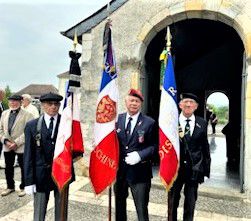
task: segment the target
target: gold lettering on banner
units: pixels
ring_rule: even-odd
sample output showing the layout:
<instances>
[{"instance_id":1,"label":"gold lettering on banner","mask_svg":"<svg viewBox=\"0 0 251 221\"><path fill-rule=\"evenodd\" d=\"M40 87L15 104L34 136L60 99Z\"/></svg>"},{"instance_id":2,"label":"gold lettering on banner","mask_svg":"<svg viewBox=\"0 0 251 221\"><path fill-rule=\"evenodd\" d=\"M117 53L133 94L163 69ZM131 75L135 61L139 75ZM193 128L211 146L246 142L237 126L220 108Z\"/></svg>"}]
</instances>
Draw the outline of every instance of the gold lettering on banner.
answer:
<instances>
[{"instance_id":1,"label":"gold lettering on banner","mask_svg":"<svg viewBox=\"0 0 251 221\"><path fill-rule=\"evenodd\" d=\"M161 150L159 150L160 159L162 160L164 157L164 152Z\"/></svg>"},{"instance_id":2,"label":"gold lettering on banner","mask_svg":"<svg viewBox=\"0 0 251 221\"><path fill-rule=\"evenodd\" d=\"M70 173L71 171L70 170L70 166L66 165L62 159L61 158L57 158L59 159L56 159L56 163L61 167L62 172L66 173Z\"/></svg>"},{"instance_id":3,"label":"gold lettering on banner","mask_svg":"<svg viewBox=\"0 0 251 221\"><path fill-rule=\"evenodd\" d=\"M164 144L165 145L162 145L159 151L160 159L162 160L164 158L165 154L168 154L169 152L173 147L172 143L167 139Z\"/></svg>"},{"instance_id":4,"label":"gold lettering on banner","mask_svg":"<svg viewBox=\"0 0 251 221\"><path fill-rule=\"evenodd\" d=\"M115 161L106 155L105 155L101 149L94 150L95 153L97 158L99 159L101 163L111 168L112 169L116 170L116 165Z\"/></svg>"}]
</instances>

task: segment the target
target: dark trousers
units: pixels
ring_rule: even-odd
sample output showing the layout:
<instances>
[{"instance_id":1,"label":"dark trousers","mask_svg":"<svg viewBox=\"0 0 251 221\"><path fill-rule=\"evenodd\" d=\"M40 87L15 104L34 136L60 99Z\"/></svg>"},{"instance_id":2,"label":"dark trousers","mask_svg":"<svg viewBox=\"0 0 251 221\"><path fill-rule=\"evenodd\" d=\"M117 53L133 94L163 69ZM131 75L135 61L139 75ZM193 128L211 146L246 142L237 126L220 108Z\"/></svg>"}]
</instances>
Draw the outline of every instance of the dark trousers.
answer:
<instances>
[{"instance_id":1,"label":"dark trousers","mask_svg":"<svg viewBox=\"0 0 251 221\"><path fill-rule=\"evenodd\" d=\"M212 130L212 134L215 134L216 132L216 124L212 123L211 122Z\"/></svg>"},{"instance_id":2,"label":"dark trousers","mask_svg":"<svg viewBox=\"0 0 251 221\"><path fill-rule=\"evenodd\" d=\"M132 184L128 183L125 179L121 180L117 180L114 187L115 197L115 199L116 221L125 221L127 220L126 207L126 200L128 196L128 188L130 187L137 213L138 219L140 221L149 221L148 209L149 195L150 190L151 186L151 181L144 183L140 183Z\"/></svg>"},{"instance_id":3,"label":"dark trousers","mask_svg":"<svg viewBox=\"0 0 251 221\"><path fill-rule=\"evenodd\" d=\"M197 182L193 182L187 179L185 174L181 172L178 176L173 186L169 192L168 193L168 221L177 221L177 210L179 205L179 201L181 196L180 194L183 186L184 184L184 198L185 196L184 202L183 221L193 221L195 206L197 198L198 184Z\"/></svg>"},{"instance_id":4,"label":"dark trousers","mask_svg":"<svg viewBox=\"0 0 251 221\"><path fill-rule=\"evenodd\" d=\"M55 215L55 221L63 220L67 220L68 208L68 198L69 186L63 190L63 194L61 196L60 193L59 194L58 190L54 190L55 208L54 207ZM34 221L44 221L45 219L47 208L48 203L50 194L50 192L37 192L35 193L34 194Z\"/></svg>"},{"instance_id":5,"label":"dark trousers","mask_svg":"<svg viewBox=\"0 0 251 221\"><path fill-rule=\"evenodd\" d=\"M0 140L0 157L1 159L2 147L3 146Z\"/></svg>"},{"instance_id":6,"label":"dark trousers","mask_svg":"<svg viewBox=\"0 0 251 221\"><path fill-rule=\"evenodd\" d=\"M14 173L14 169L15 157L17 154L17 158L21 171L21 183L19 187L20 189L24 189L24 177L23 160L23 153L16 153L13 151L9 151L11 152L4 152L5 162L5 173L7 184L7 188L11 189L15 189Z\"/></svg>"}]
</instances>

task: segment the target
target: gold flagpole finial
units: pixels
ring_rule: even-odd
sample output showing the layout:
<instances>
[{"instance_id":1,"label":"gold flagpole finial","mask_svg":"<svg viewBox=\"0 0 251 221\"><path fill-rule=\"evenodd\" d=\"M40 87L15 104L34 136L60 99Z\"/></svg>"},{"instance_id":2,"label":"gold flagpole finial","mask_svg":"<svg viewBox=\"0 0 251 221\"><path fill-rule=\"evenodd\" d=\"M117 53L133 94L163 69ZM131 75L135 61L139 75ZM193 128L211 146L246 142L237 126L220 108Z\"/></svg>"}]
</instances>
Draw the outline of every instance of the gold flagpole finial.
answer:
<instances>
[{"instance_id":1,"label":"gold flagpole finial","mask_svg":"<svg viewBox=\"0 0 251 221\"><path fill-rule=\"evenodd\" d=\"M110 21L110 13L111 15L110 8L110 0L108 0L107 7L107 12L108 16L107 14L107 20Z\"/></svg>"},{"instance_id":2,"label":"gold flagpole finial","mask_svg":"<svg viewBox=\"0 0 251 221\"><path fill-rule=\"evenodd\" d=\"M75 30L73 44L73 48L75 53L76 51L76 47L78 43L77 32L76 28Z\"/></svg>"},{"instance_id":3,"label":"gold flagpole finial","mask_svg":"<svg viewBox=\"0 0 251 221\"><path fill-rule=\"evenodd\" d=\"M170 52L171 46L171 37L172 39L171 35L169 26L168 25L167 29L166 42L167 40L166 47L168 52Z\"/></svg>"}]
</instances>

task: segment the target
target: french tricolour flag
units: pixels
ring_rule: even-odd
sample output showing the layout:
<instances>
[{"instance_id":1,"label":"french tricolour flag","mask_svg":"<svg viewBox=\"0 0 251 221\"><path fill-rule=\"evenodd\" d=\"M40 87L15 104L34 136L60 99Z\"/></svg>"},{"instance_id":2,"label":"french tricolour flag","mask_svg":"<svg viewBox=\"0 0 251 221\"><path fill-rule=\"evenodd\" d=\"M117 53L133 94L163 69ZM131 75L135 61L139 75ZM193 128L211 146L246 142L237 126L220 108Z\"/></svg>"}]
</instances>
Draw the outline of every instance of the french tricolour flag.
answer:
<instances>
[{"instance_id":1,"label":"french tricolour flag","mask_svg":"<svg viewBox=\"0 0 251 221\"><path fill-rule=\"evenodd\" d=\"M165 71L162 90L161 97L160 105L159 122L159 147L160 163L159 174L163 183L168 191L169 190L176 178L179 166L179 145L178 122L177 94L177 92L173 64L171 54L168 53L168 59Z\"/></svg>"},{"instance_id":2,"label":"french tricolour flag","mask_svg":"<svg viewBox=\"0 0 251 221\"><path fill-rule=\"evenodd\" d=\"M60 123L59 125L57 138L55 146L54 156L52 168L52 175L54 180L58 187L59 191L62 191L64 187L68 184L72 177L73 155L74 153L79 154L83 153L84 151L82 134L80 124L80 111L78 102L78 98L76 93L68 92L68 88L67 91L65 101L65 106L62 112Z\"/></svg>"},{"instance_id":3,"label":"french tricolour flag","mask_svg":"<svg viewBox=\"0 0 251 221\"><path fill-rule=\"evenodd\" d=\"M104 44L106 47L104 55L104 66L100 90L98 96L96 114L96 119L94 127L95 141L95 147L91 153L89 171L90 177L95 193L99 194L114 182L116 175L118 167L118 152L119 150L117 137L115 128L115 124L117 116L118 88L117 85L117 75L115 62L112 45L111 30L110 25L108 22L105 29L104 40Z\"/></svg>"}]
</instances>

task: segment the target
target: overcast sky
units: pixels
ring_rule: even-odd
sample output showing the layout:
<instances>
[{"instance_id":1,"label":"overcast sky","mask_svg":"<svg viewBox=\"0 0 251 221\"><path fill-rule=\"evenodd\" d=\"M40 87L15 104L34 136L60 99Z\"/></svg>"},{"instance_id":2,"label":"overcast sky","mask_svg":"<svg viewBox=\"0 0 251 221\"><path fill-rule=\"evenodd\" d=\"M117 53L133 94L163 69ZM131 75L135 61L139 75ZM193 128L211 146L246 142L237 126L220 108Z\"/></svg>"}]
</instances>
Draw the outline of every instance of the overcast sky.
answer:
<instances>
[{"instance_id":1,"label":"overcast sky","mask_svg":"<svg viewBox=\"0 0 251 221\"><path fill-rule=\"evenodd\" d=\"M78 23L105 5L109 1L105 0L17 0L0 0L0 87L6 87L8 84L13 92L17 91L32 83L37 84L52 84L58 87L57 75L68 70L70 61L68 55L68 51L72 49L72 41L60 34L60 31L64 31Z\"/></svg>"},{"instance_id":2,"label":"overcast sky","mask_svg":"<svg viewBox=\"0 0 251 221\"><path fill-rule=\"evenodd\" d=\"M227 106L229 105L229 101L226 95L220 92L216 92L212 94L208 97L207 102L209 104L211 104L217 107L226 106Z\"/></svg>"}]
</instances>

